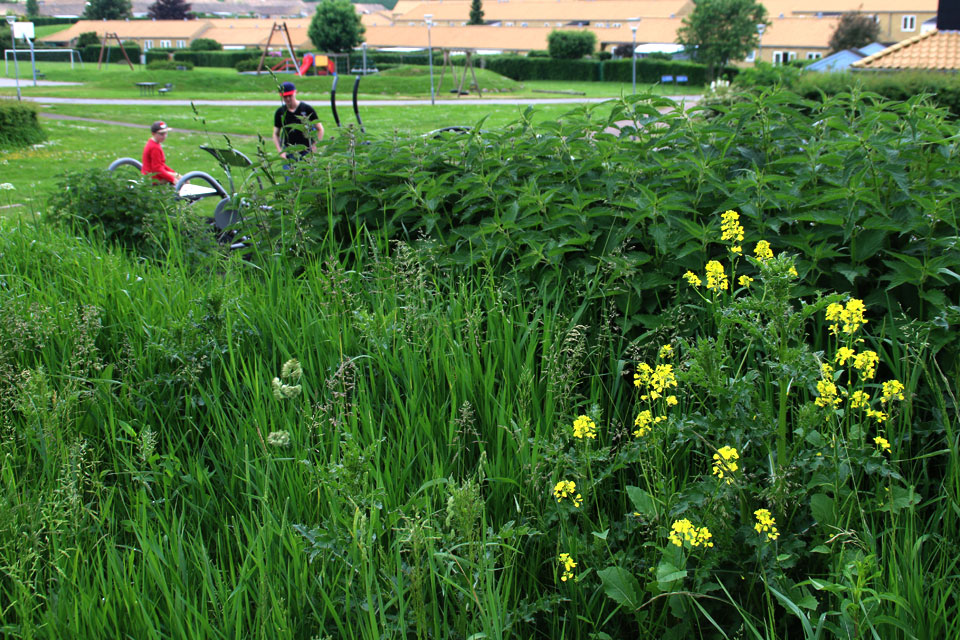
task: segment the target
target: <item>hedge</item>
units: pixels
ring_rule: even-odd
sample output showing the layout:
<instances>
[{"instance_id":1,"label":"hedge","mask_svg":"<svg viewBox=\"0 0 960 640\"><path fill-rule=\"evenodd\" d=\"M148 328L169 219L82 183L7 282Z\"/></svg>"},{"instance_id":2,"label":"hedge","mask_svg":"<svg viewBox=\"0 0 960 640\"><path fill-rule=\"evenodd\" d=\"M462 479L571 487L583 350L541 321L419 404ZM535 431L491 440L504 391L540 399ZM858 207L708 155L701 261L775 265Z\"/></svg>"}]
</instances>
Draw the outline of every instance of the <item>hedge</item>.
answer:
<instances>
[{"instance_id":1,"label":"hedge","mask_svg":"<svg viewBox=\"0 0 960 640\"><path fill-rule=\"evenodd\" d=\"M103 61L109 61L112 63L126 63L120 47L116 46L109 46L104 48ZM97 62L99 58L101 49L101 45L88 45L80 50L81 59L85 62ZM139 46L125 45L123 48L132 63L139 64L141 52Z\"/></svg>"},{"instance_id":2,"label":"hedge","mask_svg":"<svg viewBox=\"0 0 960 640\"><path fill-rule=\"evenodd\" d=\"M46 139L46 134L40 125L36 108L29 104L14 101L2 100L0 104L0 148L8 149L23 147L41 142Z\"/></svg>"},{"instance_id":3,"label":"hedge","mask_svg":"<svg viewBox=\"0 0 960 640\"><path fill-rule=\"evenodd\" d=\"M795 92L806 98L820 100L822 95L833 96L850 91L859 86L862 90L878 94L889 100L905 101L916 95L929 93L933 104L946 108L954 118L960 118L960 75L931 72L900 72L892 73L868 71L859 71L854 73L804 73L794 84L792 88Z\"/></svg>"},{"instance_id":4,"label":"hedge","mask_svg":"<svg viewBox=\"0 0 960 640\"><path fill-rule=\"evenodd\" d=\"M555 60L551 58L532 58L516 55L486 56L484 60L485 68L517 81L530 80L560 80L583 81L596 81L601 79L600 62L593 60Z\"/></svg>"},{"instance_id":5,"label":"hedge","mask_svg":"<svg viewBox=\"0 0 960 640\"><path fill-rule=\"evenodd\" d=\"M174 60L191 62L194 66L203 67L235 68L238 61L254 58L259 58L262 54L261 50L253 49L222 51L194 51L184 49L174 52Z\"/></svg>"}]
</instances>

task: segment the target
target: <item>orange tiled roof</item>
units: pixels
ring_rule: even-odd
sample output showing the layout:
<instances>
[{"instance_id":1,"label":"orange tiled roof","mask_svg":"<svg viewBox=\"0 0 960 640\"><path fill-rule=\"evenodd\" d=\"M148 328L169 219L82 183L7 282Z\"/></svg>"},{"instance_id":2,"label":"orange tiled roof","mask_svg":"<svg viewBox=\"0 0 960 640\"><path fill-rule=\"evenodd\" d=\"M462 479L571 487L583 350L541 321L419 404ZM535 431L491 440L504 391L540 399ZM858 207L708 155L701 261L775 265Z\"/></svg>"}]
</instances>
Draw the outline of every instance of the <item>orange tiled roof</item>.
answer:
<instances>
[{"instance_id":1,"label":"orange tiled roof","mask_svg":"<svg viewBox=\"0 0 960 640\"><path fill-rule=\"evenodd\" d=\"M782 13L785 17L814 14L821 12L825 14L833 14L858 11L863 14L884 13L931 13L936 14L938 7L938 0L760 0L767 10L770 17L777 17Z\"/></svg>"},{"instance_id":2,"label":"orange tiled roof","mask_svg":"<svg viewBox=\"0 0 960 640\"><path fill-rule=\"evenodd\" d=\"M960 71L960 30L948 30L940 31L935 29L896 44L884 50L855 62L852 66L857 69L866 70L923 70Z\"/></svg>"},{"instance_id":3,"label":"orange tiled roof","mask_svg":"<svg viewBox=\"0 0 960 640\"><path fill-rule=\"evenodd\" d=\"M568 22L576 20L614 22L626 22L630 17L651 18L656 17L665 18L684 16L690 4L689 0L606 0L602 1L568 0L557 0L545 1L528 0L517 2L487 2L483 4L485 22L498 21L527 21L531 27L536 22ZM395 7L394 14L396 22L423 22L425 14L432 14L434 22L466 21L469 17L471 2L464 0L448 0L441 3L423 2L398 13Z\"/></svg>"},{"instance_id":4,"label":"orange tiled roof","mask_svg":"<svg viewBox=\"0 0 960 640\"><path fill-rule=\"evenodd\" d=\"M780 47L805 48L825 48L829 46L829 40L836 28L840 17L786 17L784 18L772 18L761 39L760 43L764 50Z\"/></svg>"},{"instance_id":5,"label":"orange tiled roof","mask_svg":"<svg viewBox=\"0 0 960 640\"><path fill-rule=\"evenodd\" d=\"M209 26L208 21L198 20L179 21L175 20L158 21L144 20L80 20L72 25L66 30L38 39L40 41L50 40L59 42L71 40L86 32L94 32L102 38L105 33L117 33L121 40L128 38L146 38L187 39L199 37Z\"/></svg>"}]
</instances>

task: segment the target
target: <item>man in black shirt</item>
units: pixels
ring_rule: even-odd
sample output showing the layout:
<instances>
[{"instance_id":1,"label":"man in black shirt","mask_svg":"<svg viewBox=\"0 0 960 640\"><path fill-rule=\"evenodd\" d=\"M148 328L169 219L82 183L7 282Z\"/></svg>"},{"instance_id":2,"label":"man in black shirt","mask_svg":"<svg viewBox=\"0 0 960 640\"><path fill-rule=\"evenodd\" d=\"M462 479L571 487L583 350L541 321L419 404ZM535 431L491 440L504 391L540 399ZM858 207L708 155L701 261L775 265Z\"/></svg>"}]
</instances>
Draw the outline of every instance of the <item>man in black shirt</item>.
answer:
<instances>
[{"instance_id":1,"label":"man in black shirt","mask_svg":"<svg viewBox=\"0 0 960 640\"><path fill-rule=\"evenodd\" d=\"M295 85L291 82L283 82L280 87L281 98L284 104L275 112L274 120L273 139L278 152L282 158L292 161L299 160L308 153L316 151L316 142L322 140L324 131L315 111L310 105L297 99ZM293 145L302 146L306 149L286 151ZM312 130L316 130L316 137L309 135Z\"/></svg>"}]
</instances>

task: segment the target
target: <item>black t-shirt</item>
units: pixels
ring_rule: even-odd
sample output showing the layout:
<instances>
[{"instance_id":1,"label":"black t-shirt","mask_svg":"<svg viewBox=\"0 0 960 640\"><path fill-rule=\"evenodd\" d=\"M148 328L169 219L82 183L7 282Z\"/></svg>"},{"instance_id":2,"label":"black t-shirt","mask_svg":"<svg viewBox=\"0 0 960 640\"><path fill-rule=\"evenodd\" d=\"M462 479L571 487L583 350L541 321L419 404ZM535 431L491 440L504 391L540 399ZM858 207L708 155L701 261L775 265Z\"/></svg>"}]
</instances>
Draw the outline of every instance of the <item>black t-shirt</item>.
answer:
<instances>
[{"instance_id":1,"label":"black t-shirt","mask_svg":"<svg viewBox=\"0 0 960 640\"><path fill-rule=\"evenodd\" d=\"M283 148L294 145L304 145L309 152L312 144L303 129L313 130L309 123L319 120L315 110L305 102L301 101L293 112L289 111L284 105L277 109L274 120L274 126L280 130L279 138ZM313 136L313 142L317 137Z\"/></svg>"}]
</instances>

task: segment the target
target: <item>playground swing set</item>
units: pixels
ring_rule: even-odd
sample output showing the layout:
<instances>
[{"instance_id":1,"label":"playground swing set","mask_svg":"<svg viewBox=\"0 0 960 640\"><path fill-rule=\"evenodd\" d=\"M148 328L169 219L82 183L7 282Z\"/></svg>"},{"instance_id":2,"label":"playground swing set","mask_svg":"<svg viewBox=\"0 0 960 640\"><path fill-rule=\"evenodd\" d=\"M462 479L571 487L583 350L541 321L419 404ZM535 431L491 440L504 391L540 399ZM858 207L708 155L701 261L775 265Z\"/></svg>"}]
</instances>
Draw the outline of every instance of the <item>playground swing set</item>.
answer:
<instances>
[{"instance_id":1,"label":"playground swing set","mask_svg":"<svg viewBox=\"0 0 960 640\"><path fill-rule=\"evenodd\" d=\"M281 39L280 44L285 46L288 57L283 59L278 63L268 67L271 72L294 73L299 76L305 76L311 68L315 68L318 75L336 75L336 63L333 58L323 55L305 54L302 60L298 62L287 26L285 22L278 23L274 22L259 62L257 70L258 75L262 73L266 66L266 61L274 35L278 34Z\"/></svg>"}]
</instances>

